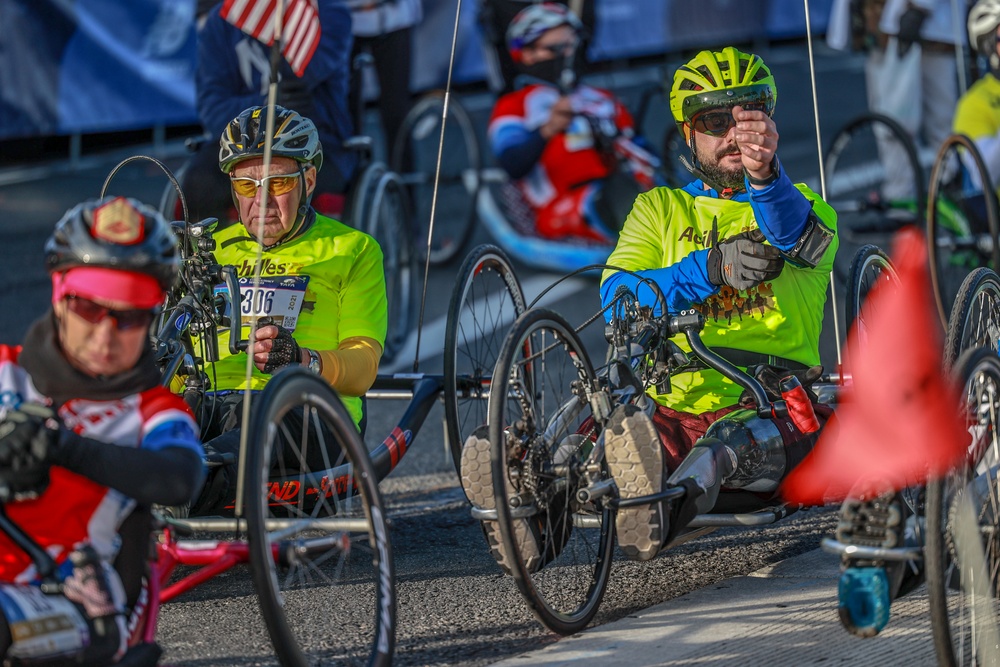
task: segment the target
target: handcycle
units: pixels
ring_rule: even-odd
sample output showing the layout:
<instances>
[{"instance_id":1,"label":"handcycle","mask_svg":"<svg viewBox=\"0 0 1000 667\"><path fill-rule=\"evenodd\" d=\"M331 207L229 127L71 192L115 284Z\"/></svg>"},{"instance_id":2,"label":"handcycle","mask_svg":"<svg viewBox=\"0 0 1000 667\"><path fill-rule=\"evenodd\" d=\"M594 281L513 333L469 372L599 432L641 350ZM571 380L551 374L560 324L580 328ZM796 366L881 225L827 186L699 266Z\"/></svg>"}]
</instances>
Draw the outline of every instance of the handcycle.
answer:
<instances>
[{"instance_id":1,"label":"handcycle","mask_svg":"<svg viewBox=\"0 0 1000 667\"><path fill-rule=\"evenodd\" d=\"M800 509L765 497L777 487L782 471L777 452L782 447L775 427L767 428L769 416L788 414L783 399L772 400L758 381L703 345L698 334L705 320L697 311L654 318L627 293L617 295L613 320L607 330L612 352L605 363L596 369L576 329L559 314L544 308L529 308L518 318L504 340L489 383L487 403L487 425L491 452L489 461L463 461L461 473L466 491L488 502L475 502L473 516L489 525L507 556L494 555L512 576L535 616L550 630L567 635L584 628L595 615L608 582L612 559L615 511L657 501L678 501L687 493L684 486L672 486L652 496L620 500L604 459L604 427L616 404L642 403L647 385L665 389L672 371L697 358L747 389L758 407L741 410L734 418L756 431L757 470L734 472L732 489L720 495L717 504L687 521L668 547L697 537L723 526L760 526L773 523ZM538 546L523 554L518 545L527 530L535 537ZM693 351L689 357L670 338L682 334ZM836 388L827 386L821 393L829 400Z\"/></svg>"},{"instance_id":2,"label":"handcycle","mask_svg":"<svg viewBox=\"0 0 1000 667\"><path fill-rule=\"evenodd\" d=\"M487 249L470 257L461 268L447 318L445 376L411 372L379 376L366 398L410 400L394 429L368 452L327 384L302 369L290 370L274 377L254 401L248 439L252 446L246 463L245 518L183 517L169 520L172 531L230 534L229 542L186 539L172 549L167 562L201 567L165 589L158 599L165 602L238 563L251 562L255 578L264 605L280 599L290 621L268 620L274 639L311 655L332 656L328 631L322 636L317 628L349 627L353 643L341 648L354 653L336 659L375 662L386 645L391 656L395 604L393 572L388 539L388 520L377 486L400 462L436 401L445 400L447 442L458 460L460 424L482 419L488 387L483 378L486 367L492 368L495 352L487 339L505 324L495 318L509 309L524 310L524 296L503 251ZM197 416L206 417L204 395L212 389L211 363L218 355L214 348L218 327L229 327L230 353L246 348L240 327L232 325L233 304L243 303L241 282L230 267L221 267L214 261L211 233L216 222L212 219L197 223L173 222L182 243L183 266L181 284L171 293L154 338L164 384L181 390ZM348 619L337 608L329 611L320 627L315 614L315 591L323 588L342 589L376 612ZM288 457L271 460L270 451L304 451L309 442L318 442L325 431L349 444L319 463L299 456L307 465L282 468ZM328 568L343 561L328 556L347 546L368 561L330 573ZM310 560L308 551L295 555L295 562L269 561L261 553L289 554L294 544L326 549ZM148 159L158 164L176 186L174 176L156 159L139 156L120 163L106 180L104 191L116 171L133 160ZM293 438L287 427L289 414L299 420L301 436ZM311 619L317 623L316 632L305 626ZM232 461L210 460L208 466Z\"/></svg>"}]
</instances>

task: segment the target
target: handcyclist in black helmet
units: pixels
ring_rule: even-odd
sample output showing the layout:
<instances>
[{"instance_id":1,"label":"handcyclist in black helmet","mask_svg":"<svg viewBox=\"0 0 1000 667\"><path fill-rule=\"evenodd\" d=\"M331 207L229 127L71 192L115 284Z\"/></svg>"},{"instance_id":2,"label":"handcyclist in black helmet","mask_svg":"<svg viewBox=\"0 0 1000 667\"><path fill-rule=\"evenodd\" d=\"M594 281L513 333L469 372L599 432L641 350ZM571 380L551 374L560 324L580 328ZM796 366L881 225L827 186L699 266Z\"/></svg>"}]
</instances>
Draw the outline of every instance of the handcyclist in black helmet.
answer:
<instances>
[{"instance_id":1,"label":"handcyclist in black helmet","mask_svg":"<svg viewBox=\"0 0 1000 667\"><path fill-rule=\"evenodd\" d=\"M256 330L250 349L255 367L248 386L246 379L247 357L242 353L230 354L227 346L228 332L220 332L219 358L211 372L216 384L208 398L215 406L211 423L202 425L209 452L238 453L244 390L260 391L274 373L290 364L301 364L325 378L338 392L359 430L363 419L362 397L375 380L387 328L387 306L382 252L374 238L315 211L311 205L320 169L325 168L324 151L313 121L279 105L275 111L270 172L264 172L266 107L249 107L233 119L221 133L217 167L228 176L232 199L239 213L239 223L214 233L218 263L236 267L243 298L238 316L248 328L251 316L268 317ZM228 514L235 498L235 465L215 469L191 512L198 514ZM256 285L252 282L258 271L262 280Z\"/></svg>"},{"instance_id":2,"label":"handcyclist in black helmet","mask_svg":"<svg viewBox=\"0 0 1000 667\"><path fill-rule=\"evenodd\" d=\"M105 665L116 663L126 651L126 610L137 600L146 571L153 504L180 505L190 501L201 485L203 452L195 421L183 400L162 387L148 331L178 272L178 255L174 234L156 211L132 199L118 197L83 202L66 213L45 245L45 262L52 279L52 308L31 326L21 346L0 345L0 500L7 515L55 559L62 595L43 592L33 561L4 534L0 534L0 653L4 665L82 664ZM158 652L154 644L144 650Z\"/></svg>"}]
</instances>

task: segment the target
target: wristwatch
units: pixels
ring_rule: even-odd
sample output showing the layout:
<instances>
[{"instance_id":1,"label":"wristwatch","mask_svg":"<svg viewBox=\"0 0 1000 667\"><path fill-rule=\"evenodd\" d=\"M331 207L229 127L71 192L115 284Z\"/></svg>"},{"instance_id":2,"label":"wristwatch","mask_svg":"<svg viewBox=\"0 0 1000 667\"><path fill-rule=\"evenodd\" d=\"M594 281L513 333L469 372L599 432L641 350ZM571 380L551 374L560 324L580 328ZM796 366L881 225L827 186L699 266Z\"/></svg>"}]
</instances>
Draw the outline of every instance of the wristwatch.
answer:
<instances>
[{"instance_id":1,"label":"wristwatch","mask_svg":"<svg viewBox=\"0 0 1000 667\"><path fill-rule=\"evenodd\" d=\"M321 374L322 366L322 362L320 356L316 350L306 348L309 356L309 361L308 366L309 370L319 375Z\"/></svg>"}]
</instances>

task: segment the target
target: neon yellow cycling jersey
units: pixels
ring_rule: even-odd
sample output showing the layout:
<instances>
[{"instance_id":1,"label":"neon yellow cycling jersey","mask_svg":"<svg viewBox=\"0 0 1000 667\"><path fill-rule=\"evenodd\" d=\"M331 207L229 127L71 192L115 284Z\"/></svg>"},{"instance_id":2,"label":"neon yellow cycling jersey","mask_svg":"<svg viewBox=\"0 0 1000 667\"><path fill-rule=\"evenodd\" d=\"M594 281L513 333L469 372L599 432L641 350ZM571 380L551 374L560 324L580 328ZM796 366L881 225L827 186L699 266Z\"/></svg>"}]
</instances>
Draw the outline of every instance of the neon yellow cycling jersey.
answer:
<instances>
[{"instance_id":1,"label":"neon yellow cycling jersey","mask_svg":"<svg viewBox=\"0 0 1000 667\"><path fill-rule=\"evenodd\" d=\"M953 123L953 132L960 134L964 134L974 141L987 136L996 136L1000 131L1000 81L991 72L975 82L961 98L956 107Z\"/></svg>"},{"instance_id":2,"label":"neon yellow cycling jersey","mask_svg":"<svg viewBox=\"0 0 1000 667\"><path fill-rule=\"evenodd\" d=\"M386 293L381 249L372 237L329 218L317 214L315 221L301 236L262 253L261 283L257 288L252 285L258 245L239 223L215 233L217 262L235 266L240 280L243 300L239 310L244 322L243 339L249 335L250 315L269 315L279 324L292 331L299 346L320 350L335 350L343 339L359 336L371 338L384 345L387 326ZM215 365L215 390L241 390L245 388L247 355L229 355L229 331L219 331L219 360ZM360 397L340 396L357 425L363 415ZM254 368L250 388L261 390L270 377Z\"/></svg>"},{"instance_id":3,"label":"neon yellow cycling jersey","mask_svg":"<svg viewBox=\"0 0 1000 667\"><path fill-rule=\"evenodd\" d=\"M787 261L778 278L746 291L738 291L726 285L702 303L692 305L707 318L701 338L708 347L732 348L790 359L809 366L819 364L819 342L830 275L839 241L836 236L815 269L797 267ZM749 202L693 195L682 189L660 187L639 195L621 232L618 244L608 260L609 265L635 271L667 267L676 263L693 251L704 249L712 231L713 219L717 219L720 239L759 228ZM664 394L649 393L661 404L685 412L700 413L735 404L743 390L713 369L674 373L671 377L671 392ZM836 230L836 213L803 183L795 187L813 204L813 210L828 227ZM679 335L673 339L684 351L691 351L685 339ZM615 272L609 270L603 275L603 281Z\"/></svg>"}]
</instances>

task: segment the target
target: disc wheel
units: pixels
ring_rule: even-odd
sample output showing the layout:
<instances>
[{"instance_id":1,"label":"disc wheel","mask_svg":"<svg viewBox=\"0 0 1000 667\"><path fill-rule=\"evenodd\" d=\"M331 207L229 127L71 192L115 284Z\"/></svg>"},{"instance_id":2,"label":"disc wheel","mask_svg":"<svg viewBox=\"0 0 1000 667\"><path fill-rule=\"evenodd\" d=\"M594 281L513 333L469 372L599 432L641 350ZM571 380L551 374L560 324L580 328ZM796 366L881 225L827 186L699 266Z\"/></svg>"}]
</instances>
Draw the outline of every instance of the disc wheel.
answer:
<instances>
[{"instance_id":1,"label":"disc wheel","mask_svg":"<svg viewBox=\"0 0 1000 667\"><path fill-rule=\"evenodd\" d=\"M927 190L917 150L908 133L898 122L883 114L867 113L849 122L834 138L824 161L827 191L827 201L838 213L838 230L848 234L892 231L905 224L920 224L924 217L927 199ZM907 168L900 171L889 171L884 166L887 156L900 164L905 163ZM902 160L895 159L892 155L901 156Z\"/></svg>"},{"instance_id":2,"label":"disc wheel","mask_svg":"<svg viewBox=\"0 0 1000 667\"><path fill-rule=\"evenodd\" d=\"M996 197L992 190L985 192L978 184L991 182L980 152L968 137L956 134L948 137L938 151L931 174L929 195L935 206L929 208L927 218L928 250L934 294L942 324L947 325L950 311L962 283L969 272L983 265L1000 271L1000 248L998 244L998 214Z\"/></svg>"},{"instance_id":3,"label":"disc wheel","mask_svg":"<svg viewBox=\"0 0 1000 667\"><path fill-rule=\"evenodd\" d=\"M372 181L372 190L366 212L366 217L363 230L377 241L382 249L387 301L387 332L383 355L383 360L390 361L396 357L416 327L418 312L418 260L409 220L409 204L407 195L397 175L383 167L377 178Z\"/></svg>"},{"instance_id":4,"label":"disc wheel","mask_svg":"<svg viewBox=\"0 0 1000 667\"><path fill-rule=\"evenodd\" d=\"M281 665L388 665L392 663L396 612L393 565L384 506L369 457L351 418L328 383L305 369L293 367L276 374L257 398L250 424L245 493L251 570L261 610Z\"/></svg>"},{"instance_id":5,"label":"disc wheel","mask_svg":"<svg viewBox=\"0 0 1000 667\"><path fill-rule=\"evenodd\" d=\"M608 477L596 443L599 433L590 411L589 391L597 386L594 370L579 337L560 315L545 309L531 309L520 317L503 344L490 397L488 429L492 452L492 482L502 546L512 564L511 574L533 613L548 629L561 634L577 633L594 617L606 587L612 560L613 538L613 513L600 501L581 503L577 491Z\"/></svg>"},{"instance_id":6,"label":"disc wheel","mask_svg":"<svg viewBox=\"0 0 1000 667\"><path fill-rule=\"evenodd\" d=\"M855 254L850 267L848 279L848 291L845 303L846 311L845 315L848 326L856 325L855 329L859 344L863 345L869 326L869 320L872 314L871 307L867 302L868 295L877 284L889 282L898 285L898 277L887 254L876 245L867 244L859 248Z\"/></svg>"},{"instance_id":7,"label":"disc wheel","mask_svg":"<svg viewBox=\"0 0 1000 667\"><path fill-rule=\"evenodd\" d=\"M429 259L432 264L445 264L457 257L468 242L474 228L482 162L479 144L474 126L468 114L453 96L449 96L437 196L435 201L434 190L445 97L438 93L431 93L419 100L404 119L393 150L390 163L407 188L414 207L419 252L423 254L428 250L427 236L430 229L432 204L435 208Z\"/></svg>"},{"instance_id":8,"label":"disc wheel","mask_svg":"<svg viewBox=\"0 0 1000 667\"><path fill-rule=\"evenodd\" d=\"M958 359L964 350L979 347L988 348L996 352L1000 341L1000 276L990 268L979 267L967 276L960 288L949 317L945 347L945 363L949 368Z\"/></svg>"},{"instance_id":9,"label":"disc wheel","mask_svg":"<svg viewBox=\"0 0 1000 667\"><path fill-rule=\"evenodd\" d=\"M446 328L444 368L446 435L456 469L460 473L461 448L465 438L477 427L486 423L487 405L494 368L505 336L511 325L525 310L524 294L508 256L496 246L485 244L474 249L465 260L458 272L449 307Z\"/></svg>"},{"instance_id":10,"label":"disc wheel","mask_svg":"<svg viewBox=\"0 0 1000 667\"><path fill-rule=\"evenodd\" d=\"M1000 508L1000 486L997 479L1000 447L997 437L998 411L1000 407L1000 360L994 350L978 348L964 352L955 366L954 375L963 391L963 406L970 437L967 459L947 476L929 481L927 488L927 520L926 573L933 635L938 664L950 667L994 664L1000 649L998 643L997 596L1000 583L1000 526L997 521Z\"/></svg>"}]
</instances>

